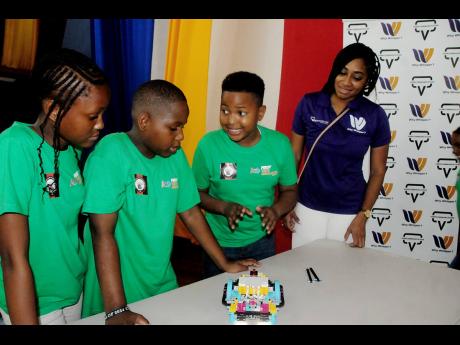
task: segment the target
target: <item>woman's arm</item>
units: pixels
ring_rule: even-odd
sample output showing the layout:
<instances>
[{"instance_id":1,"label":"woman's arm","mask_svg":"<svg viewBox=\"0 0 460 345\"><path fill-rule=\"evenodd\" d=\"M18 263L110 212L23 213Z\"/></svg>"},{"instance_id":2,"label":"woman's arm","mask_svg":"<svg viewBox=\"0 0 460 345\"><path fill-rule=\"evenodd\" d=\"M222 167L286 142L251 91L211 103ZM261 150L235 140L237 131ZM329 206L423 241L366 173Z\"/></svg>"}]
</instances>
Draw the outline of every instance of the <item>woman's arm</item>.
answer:
<instances>
[{"instance_id":1,"label":"woman's arm","mask_svg":"<svg viewBox=\"0 0 460 345\"><path fill-rule=\"evenodd\" d=\"M298 134L292 131L291 133L291 137L290 139L292 148L294 153L296 167L298 170L299 162L301 161L304 149L304 140L305 140L304 136Z\"/></svg>"},{"instance_id":2,"label":"woman's arm","mask_svg":"<svg viewBox=\"0 0 460 345\"><path fill-rule=\"evenodd\" d=\"M38 324L38 317L36 307L36 297L33 277L29 261L29 236L28 217L24 215L13 213L6 213L0 216L0 253L3 275L4 285L9 316L12 324Z\"/></svg>"}]
</instances>

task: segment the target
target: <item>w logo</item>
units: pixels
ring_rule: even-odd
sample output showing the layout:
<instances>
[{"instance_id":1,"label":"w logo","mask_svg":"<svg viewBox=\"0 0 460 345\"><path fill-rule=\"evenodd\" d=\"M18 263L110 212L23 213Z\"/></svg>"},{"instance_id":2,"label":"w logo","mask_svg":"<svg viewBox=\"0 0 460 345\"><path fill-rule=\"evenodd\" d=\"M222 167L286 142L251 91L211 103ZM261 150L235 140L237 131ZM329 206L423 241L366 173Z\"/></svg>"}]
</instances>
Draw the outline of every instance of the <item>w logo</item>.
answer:
<instances>
[{"instance_id":1,"label":"w logo","mask_svg":"<svg viewBox=\"0 0 460 345\"><path fill-rule=\"evenodd\" d=\"M395 130L391 131L391 136L390 143L392 143L396 137L397 132L398 131Z\"/></svg>"},{"instance_id":2,"label":"w logo","mask_svg":"<svg viewBox=\"0 0 460 345\"><path fill-rule=\"evenodd\" d=\"M418 49L413 49L413 51L415 58L418 62L427 63L428 63L431 58L432 57L434 52L434 48L425 48L423 51Z\"/></svg>"},{"instance_id":3,"label":"w logo","mask_svg":"<svg viewBox=\"0 0 460 345\"><path fill-rule=\"evenodd\" d=\"M434 241L437 248L440 248L445 250L449 248L453 241L453 236L446 236L442 237L434 235L433 234Z\"/></svg>"},{"instance_id":4,"label":"w logo","mask_svg":"<svg viewBox=\"0 0 460 345\"><path fill-rule=\"evenodd\" d=\"M414 104L410 104L411 112L413 116L420 118L424 118L428 113L430 109L430 104L422 104L418 105Z\"/></svg>"},{"instance_id":5,"label":"w logo","mask_svg":"<svg viewBox=\"0 0 460 345\"><path fill-rule=\"evenodd\" d=\"M399 79L399 77L395 76L391 76L389 79L385 77L379 77L380 82L381 86L384 90L388 90L393 91L397 86Z\"/></svg>"},{"instance_id":6,"label":"w logo","mask_svg":"<svg viewBox=\"0 0 460 345\"><path fill-rule=\"evenodd\" d=\"M445 187L445 186L436 185L437 192L439 197L446 200L450 200L454 195L456 191L456 187L454 186L449 186Z\"/></svg>"},{"instance_id":7,"label":"w logo","mask_svg":"<svg viewBox=\"0 0 460 345\"><path fill-rule=\"evenodd\" d=\"M391 24L387 23L381 23L383 31L386 36L393 36L393 37L397 35L401 27L401 22L392 22Z\"/></svg>"},{"instance_id":8,"label":"w logo","mask_svg":"<svg viewBox=\"0 0 460 345\"><path fill-rule=\"evenodd\" d=\"M380 194L383 196L388 196L391 192L393 187L393 183L384 183L381 188L380 190Z\"/></svg>"},{"instance_id":9,"label":"w logo","mask_svg":"<svg viewBox=\"0 0 460 345\"><path fill-rule=\"evenodd\" d=\"M391 232L384 232L380 233L375 231L372 231L373 236L375 243L382 245L383 245L387 244L391 236Z\"/></svg>"},{"instance_id":10,"label":"w logo","mask_svg":"<svg viewBox=\"0 0 460 345\"><path fill-rule=\"evenodd\" d=\"M418 171L419 172L423 170L426 164L427 160L427 158L423 157L417 158L417 160L416 160L413 158L411 158L407 157L409 168L414 171Z\"/></svg>"},{"instance_id":11,"label":"w logo","mask_svg":"<svg viewBox=\"0 0 460 345\"><path fill-rule=\"evenodd\" d=\"M364 118L360 117L358 118L352 115L350 115L350 121L351 127L359 131L359 130L363 129L366 124L366 122Z\"/></svg>"},{"instance_id":12,"label":"w logo","mask_svg":"<svg viewBox=\"0 0 460 345\"><path fill-rule=\"evenodd\" d=\"M460 32L460 20L458 19L448 19L450 28L452 32Z\"/></svg>"},{"instance_id":13,"label":"w logo","mask_svg":"<svg viewBox=\"0 0 460 345\"><path fill-rule=\"evenodd\" d=\"M447 88L451 90L458 90L460 87L460 76L458 75L454 77L452 77L444 76L444 78Z\"/></svg>"},{"instance_id":14,"label":"w logo","mask_svg":"<svg viewBox=\"0 0 460 345\"><path fill-rule=\"evenodd\" d=\"M411 211L403 210L405 221L410 223L415 224L419 221L422 215L422 210L417 210Z\"/></svg>"},{"instance_id":15,"label":"w logo","mask_svg":"<svg viewBox=\"0 0 460 345\"><path fill-rule=\"evenodd\" d=\"M443 143L447 145L452 145L451 133L447 132L440 131L442 139Z\"/></svg>"}]
</instances>

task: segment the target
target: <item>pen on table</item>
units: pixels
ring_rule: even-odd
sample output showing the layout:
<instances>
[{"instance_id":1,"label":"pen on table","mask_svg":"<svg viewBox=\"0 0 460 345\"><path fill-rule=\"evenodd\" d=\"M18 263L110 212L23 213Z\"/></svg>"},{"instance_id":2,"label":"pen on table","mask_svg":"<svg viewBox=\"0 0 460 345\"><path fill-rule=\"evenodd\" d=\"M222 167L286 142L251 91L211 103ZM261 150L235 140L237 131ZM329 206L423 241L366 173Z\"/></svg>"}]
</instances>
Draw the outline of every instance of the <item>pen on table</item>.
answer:
<instances>
[{"instance_id":1,"label":"pen on table","mask_svg":"<svg viewBox=\"0 0 460 345\"><path fill-rule=\"evenodd\" d=\"M312 267L310 268L312 275L313 273L314 278L319 282L320 280Z\"/></svg>"},{"instance_id":2,"label":"pen on table","mask_svg":"<svg viewBox=\"0 0 460 345\"><path fill-rule=\"evenodd\" d=\"M306 270L310 284L311 283L313 282L310 272L309 268L306 269Z\"/></svg>"}]
</instances>

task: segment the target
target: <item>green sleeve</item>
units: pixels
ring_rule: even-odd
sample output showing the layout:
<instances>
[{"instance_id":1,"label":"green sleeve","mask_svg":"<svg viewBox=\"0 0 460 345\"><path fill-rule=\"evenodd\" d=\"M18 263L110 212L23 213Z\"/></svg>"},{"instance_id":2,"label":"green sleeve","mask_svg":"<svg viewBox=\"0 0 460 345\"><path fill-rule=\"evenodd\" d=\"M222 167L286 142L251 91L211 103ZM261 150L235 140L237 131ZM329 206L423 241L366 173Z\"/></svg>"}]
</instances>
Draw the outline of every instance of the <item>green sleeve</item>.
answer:
<instances>
[{"instance_id":1,"label":"green sleeve","mask_svg":"<svg viewBox=\"0 0 460 345\"><path fill-rule=\"evenodd\" d=\"M106 213L113 213L118 211L122 206L126 197L126 191L123 178L122 167L118 156L114 154L118 150L107 151L97 151L97 149L90 154L85 167L84 172L86 188L86 194L82 212L86 214L91 213L101 214Z\"/></svg>"},{"instance_id":2,"label":"green sleeve","mask_svg":"<svg viewBox=\"0 0 460 345\"><path fill-rule=\"evenodd\" d=\"M25 215L29 215L29 205L33 187L34 166L30 151L26 145L16 140L10 138L6 138L0 142L0 214L11 212ZM38 155L36 151L32 153Z\"/></svg>"},{"instance_id":3,"label":"green sleeve","mask_svg":"<svg viewBox=\"0 0 460 345\"><path fill-rule=\"evenodd\" d=\"M180 213L184 212L191 208L200 202L200 200L195 180L193 174L192 170L190 167L182 150L176 153L178 160L179 169L177 170L180 172L179 185L180 183L179 192L179 198L177 208L177 212Z\"/></svg>"},{"instance_id":4,"label":"green sleeve","mask_svg":"<svg viewBox=\"0 0 460 345\"><path fill-rule=\"evenodd\" d=\"M198 145L194 155L192 167L197 186L201 190L208 189L210 184L210 171L207 165L207 162L202 148L203 144L200 142Z\"/></svg>"}]
</instances>

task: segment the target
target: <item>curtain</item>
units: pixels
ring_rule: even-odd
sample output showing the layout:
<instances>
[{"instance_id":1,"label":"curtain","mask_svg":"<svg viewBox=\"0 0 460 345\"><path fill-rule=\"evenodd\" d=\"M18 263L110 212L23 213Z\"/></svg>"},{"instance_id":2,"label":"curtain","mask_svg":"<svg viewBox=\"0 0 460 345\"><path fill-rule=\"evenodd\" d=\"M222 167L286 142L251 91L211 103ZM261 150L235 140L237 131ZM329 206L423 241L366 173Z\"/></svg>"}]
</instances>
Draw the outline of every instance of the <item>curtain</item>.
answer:
<instances>
[{"instance_id":1,"label":"curtain","mask_svg":"<svg viewBox=\"0 0 460 345\"><path fill-rule=\"evenodd\" d=\"M4 36L3 53L1 65L10 68L28 71L32 70L34 66L37 48L38 38L38 27L39 23L38 19L5 19L5 27Z\"/></svg>"},{"instance_id":2,"label":"curtain","mask_svg":"<svg viewBox=\"0 0 460 345\"><path fill-rule=\"evenodd\" d=\"M144 82L150 80L152 51L153 47L154 19L91 19L92 57L108 76L112 94L109 106L104 116L105 126L102 135L116 132L127 131L132 127L131 108L132 97L138 86Z\"/></svg>"}]
</instances>

